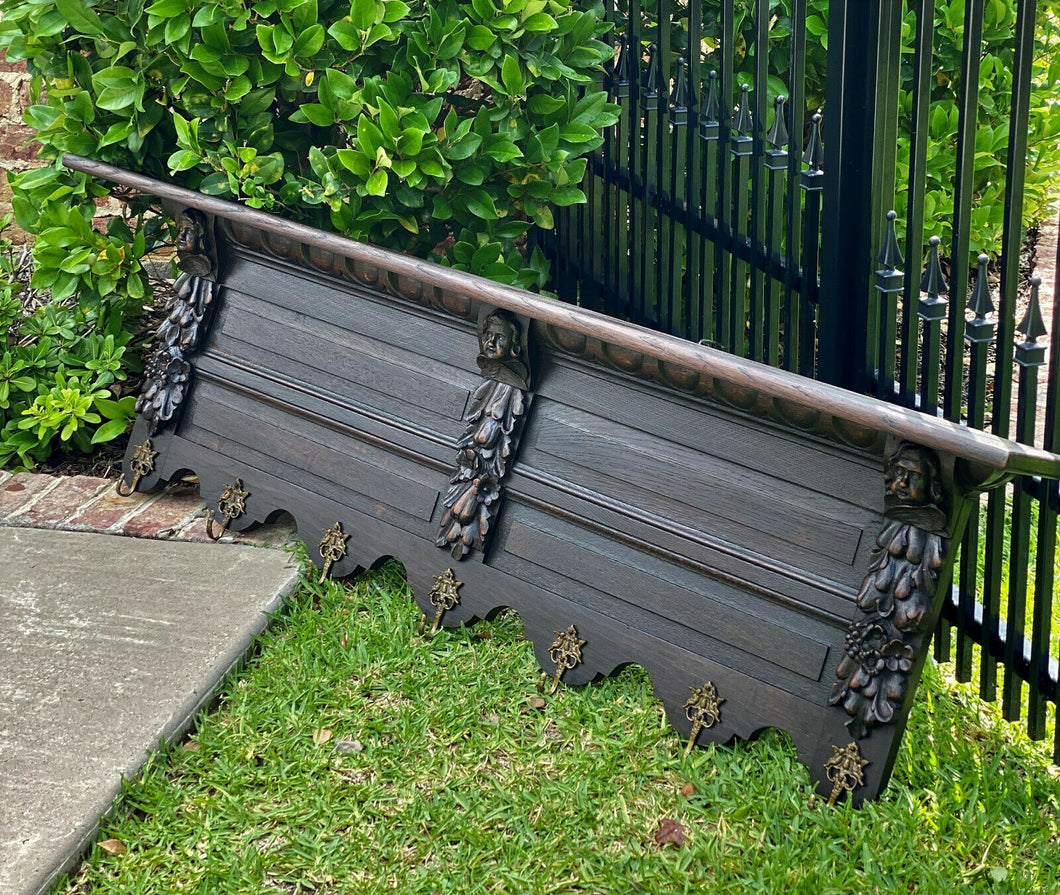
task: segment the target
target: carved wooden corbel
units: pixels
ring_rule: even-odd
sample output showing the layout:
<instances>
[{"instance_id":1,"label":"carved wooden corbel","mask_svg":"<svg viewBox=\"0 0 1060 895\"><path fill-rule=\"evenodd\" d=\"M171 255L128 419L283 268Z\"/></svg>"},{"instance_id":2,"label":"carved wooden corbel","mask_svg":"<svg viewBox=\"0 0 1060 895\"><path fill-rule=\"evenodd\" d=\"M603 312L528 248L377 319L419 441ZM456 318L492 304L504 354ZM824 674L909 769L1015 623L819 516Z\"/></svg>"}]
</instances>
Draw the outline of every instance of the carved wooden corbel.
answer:
<instances>
[{"instance_id":1,"label":"carved wooden corbel","mask_svg":"<svg viewBox=\"0 0 1060 895\"><path fill-rule=\"evenodd\" d=\"M154 435L160 429L173 421L190 386L192 367L188 359L190 355L200 344L218 288L216 259L213 255L205 216L197 210L187 208L178 216L176 248L181 274L174 283L171 297L166 308L166 316L156 333L157 347L146 363L143 388L136 404L136 412L147 421L149 434Z\"/></svg>"},{"instance_id":2,"label":"carved wooden corbel","mask_svg":"<svg viewBox=\"0 0 1060 895\"><path fill-rule=\"evenodd\" d=\"M527 362L526 335L515 316L503 310L497 310L485 315L480 322L478 364L484 380L474 393L464 420L467 425L458 443L457 465L444 499L436 545L451 548L452 556L459 561L474 549L483 550L501 493L502 482L514 458L522 422L528 403L530 372Z\"/></svg>"},{"instance_id":3,"label":"carved wooden corbel","mask_svg":"<svg viewBox=\"0 0 1060 895\"><path fill-rule=\"evenodd\" d=\"M846 724L856 738L867 737L872 728L894 721L907 692L925 637L936 615L940 578L948 568L952 539L952 510L957 501L937 453L905 442L890 457L885 474L884 527L878 536L867 573L856 597L862 615L851 623L828 703L841 707L850 717Z\"/></svg>"}]
</instances>

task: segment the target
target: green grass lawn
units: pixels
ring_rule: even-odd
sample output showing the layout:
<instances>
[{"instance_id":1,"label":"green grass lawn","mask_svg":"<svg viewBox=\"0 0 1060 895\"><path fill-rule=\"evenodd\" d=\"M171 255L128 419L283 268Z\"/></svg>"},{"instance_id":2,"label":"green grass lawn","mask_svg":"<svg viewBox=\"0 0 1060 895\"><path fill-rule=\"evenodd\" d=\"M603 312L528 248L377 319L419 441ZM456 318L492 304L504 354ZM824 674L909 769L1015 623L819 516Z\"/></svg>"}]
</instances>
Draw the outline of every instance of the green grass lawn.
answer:
<instances>
[{"instance_id":1,"label":"green grass lawn","mask_svg":"<svg viewBox=\"0 0 1060 895\"><path fill-rule=\"evenodd\" d=\"M889 788L877 804L829 807L815 795L786 735L769 731L755 742L683 753L683 743L664 719L644 673L634 667L594 686L562 689L542 705L534 686L538 669L515 616L423 639L399 568L389 567L349 583L303 584L263 637L254 660L227 681L218 706L203 717L189 742L155 756L125 792L84 866L59 889L63 893L421 893L832 892L1060 892L1060 781L1045 745L1033 743L932 666L928 667Z\"/></svg>"}]
</instances>

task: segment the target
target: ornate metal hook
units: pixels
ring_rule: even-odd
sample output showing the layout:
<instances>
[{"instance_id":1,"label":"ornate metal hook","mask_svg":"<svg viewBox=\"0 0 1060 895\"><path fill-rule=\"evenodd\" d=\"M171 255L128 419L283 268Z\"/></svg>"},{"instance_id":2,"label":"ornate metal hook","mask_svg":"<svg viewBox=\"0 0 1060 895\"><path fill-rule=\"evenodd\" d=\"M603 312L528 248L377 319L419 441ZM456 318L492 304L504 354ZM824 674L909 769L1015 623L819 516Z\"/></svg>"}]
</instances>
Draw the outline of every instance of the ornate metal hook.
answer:
<instances>
[{"instance_id":1,"label":"ornate metal hook","mask_svg":"<svg viewBox=\"0 0 1060 895\"><path fill-rule=\"evenodd\" d=\"M575 626L571 625L564 632L554 632L556 636L550 647L549 654L557 669L552 679L551 685L547 691L544 689L549 675L543 671L536 685L539 691L552 695L557 691L562 677L564 673L582 662L581 648L585 645L586 641L579 638Z\"/></svg>"},{"instance_id":2,"label":"ornate metal hook","mask_svg":"<svg viewBox=\"0 0 1060 895\"><path fill-rule=\"evenodd\" d=\"M836 804L840 795L844 792L852 793L854 789L864 784L864 769L870 762L862 757L857 742L852 742L847 746L843 748L832 745L834 755L824 765L828 779L834 784L828 800L828 805L832 806Z\"/></svg>"},{"instance_id":3,"label":"ornate metal hook","mask_svg":"<svg viewBox=\"0 0 1060 895\"><path fill-rule=\"evenodd\" d=\"M351 536L344 533L341 522L337 521L332 527L324 530L323 536L318 546L320 555L324 562L319 583L323 583L327 578L333 564L344 558L348 552L346 544Z\"/></svg>"},{"instance_id":4,"label":"ornate metal hook","mask_svg":"<svg viewBox=\"0 0 1060 895\"><path fill-rule=\"evenodd\" d=\"M683 706L687 718L693 725L692 730L687 742L684 754L689 754L702 730L713 726L720 721L720 707L726 700L719 697L716 687L711 681L707 681L701 688L689 688L692 695Z\"/></svg>"},{"instance_id":5,"label":"ornate metal hook","mask_svg":"<svg viewBox=\"0 0 1060 895\"><path fill-rule=\"evenodd\" d=\"M124 479L120 479L115 489L119 496L128 497L134 492L142 478L155 470L155 458L159 455L153 448L150 437L136 447L128 467L135 474L132 483L127 490L123 490Z\"/></svg>"},{"instance_id":6,"label":"ornate metal hook","mask_svg":"<svg viewBox=\"0 0 1060 895\"><path fill-rule=\"evenodd\" d=\"M237 478L233 483L224 485L224 490L217 502L217 511L221 517L221 526L215 535L214 530L214 518L212 514L208 517L206 526L207 534L212 540L218 540L223 536L230 522L244 513L246 501L250 493L243 489L242 480Z\"/></svg>"},{"instance_id":7,"label":"ornate metal hook","mask_svg":"<svg viewBox=\"0 0 1060 895\"><path fill-rule=\"evenodd\" d=\"M444 613L455 607L460 601L458 590L464 583L456 580L452 569L447 569L443 574L435 577L433 585L428 593L430 601L436 608L433 624L428 636L434 636L438 631ZM419 631L420 635L424 633L426 618L420 620Z\"/></svg>"}]
</instances>

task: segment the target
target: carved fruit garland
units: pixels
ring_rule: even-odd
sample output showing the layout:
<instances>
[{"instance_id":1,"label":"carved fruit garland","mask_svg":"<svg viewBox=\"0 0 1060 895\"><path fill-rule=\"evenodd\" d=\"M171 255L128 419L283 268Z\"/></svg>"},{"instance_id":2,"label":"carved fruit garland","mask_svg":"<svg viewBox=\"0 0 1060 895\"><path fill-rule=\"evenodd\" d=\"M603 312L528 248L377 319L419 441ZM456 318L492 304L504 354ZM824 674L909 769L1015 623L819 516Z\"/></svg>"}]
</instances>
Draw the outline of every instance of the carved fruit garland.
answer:
<instances>
[{"instance_id":1,"label":"carved fruit garland","mask_svg":"<svg viewBox=\"0 0 1060 895\"><path fill-rule=\"evenodd\" d=\"M196 210L187 210L178 219L177 253L182 272L174 284L173 293L167 305L165 319L156 333L157 347L145 365L144 385L135 409L148 422L150 435L173 419L185 397L192 370L187 358L197 347L203 334L204 322L215 297L217 284L212 278L214 266L209 253L205 219Z\"/></svg>"},{"instance_id":2,"label":"carved fruit garland","mask_svg":"<svg viewBox=\"0 0 1060 895\"><path fill-rule=\"evenodd\" d=\"M497 310L484 319L480 334L478 363L486 379L475 391L464 419L467 425L458 443L457 466L445 496L436 544L440 547L449 547L454 559L462 559L475 548L482 550L495 512L494 505L500 498L502 482L515 449L519 426L527 405L526 392L529 386L529 371L520 358L522 351L517 320L505 312Z\"/></svg>"},{"instance_id":3,"label":"carved fruit garland","mask_svg":"<svg viewBox=\"0 0 1060 895\"><path fill-rule=\"evenodd\" d=\"M937 592L940 572L946 560L951 542L946 532L945 499L938 460L932 452L913 445L903 445L890 461L886 477L885 517L889 520L877 539L868 571L857 596L857 605L865 616L852 622L845 640L845 653L836 670L837 679L830 694L829 705L841 706L850 717L846 724L856 738L866 737L874 726L891 723L907 691L910 673L916 658L916 642L926 627Z\"/></svg>"}]
</instances>

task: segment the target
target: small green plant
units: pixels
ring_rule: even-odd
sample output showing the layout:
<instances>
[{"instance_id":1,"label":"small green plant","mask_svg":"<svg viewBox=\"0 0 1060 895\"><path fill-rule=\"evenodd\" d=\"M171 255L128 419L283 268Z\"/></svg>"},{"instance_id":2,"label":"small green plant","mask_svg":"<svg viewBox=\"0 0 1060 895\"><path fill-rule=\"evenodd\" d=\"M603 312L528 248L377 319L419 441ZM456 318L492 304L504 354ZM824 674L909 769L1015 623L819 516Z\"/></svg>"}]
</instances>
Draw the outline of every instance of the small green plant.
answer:
<instances>
[{"instance_id":1,"label":"small green plant","mask_svg":"<svg viewBox=\"0 0 1060 895\"><path fill-rule=\"evenodd\" d=\"M124 310L102 301L80 305L54 299L25 314L21 294L25 288L19 279L11 243L0 238L0 466L31 467L46 460L58 449L76 449L88 454L96 444L114 439L124 432L133 416L134 397L117 398L116 383L125 379L131 362L126 353L131 334L124 326ZM84 261L77 260L67 266L76 271ZM0 221L0 231L9 223L10 218Z\"/></svg>"}]
</instances>

